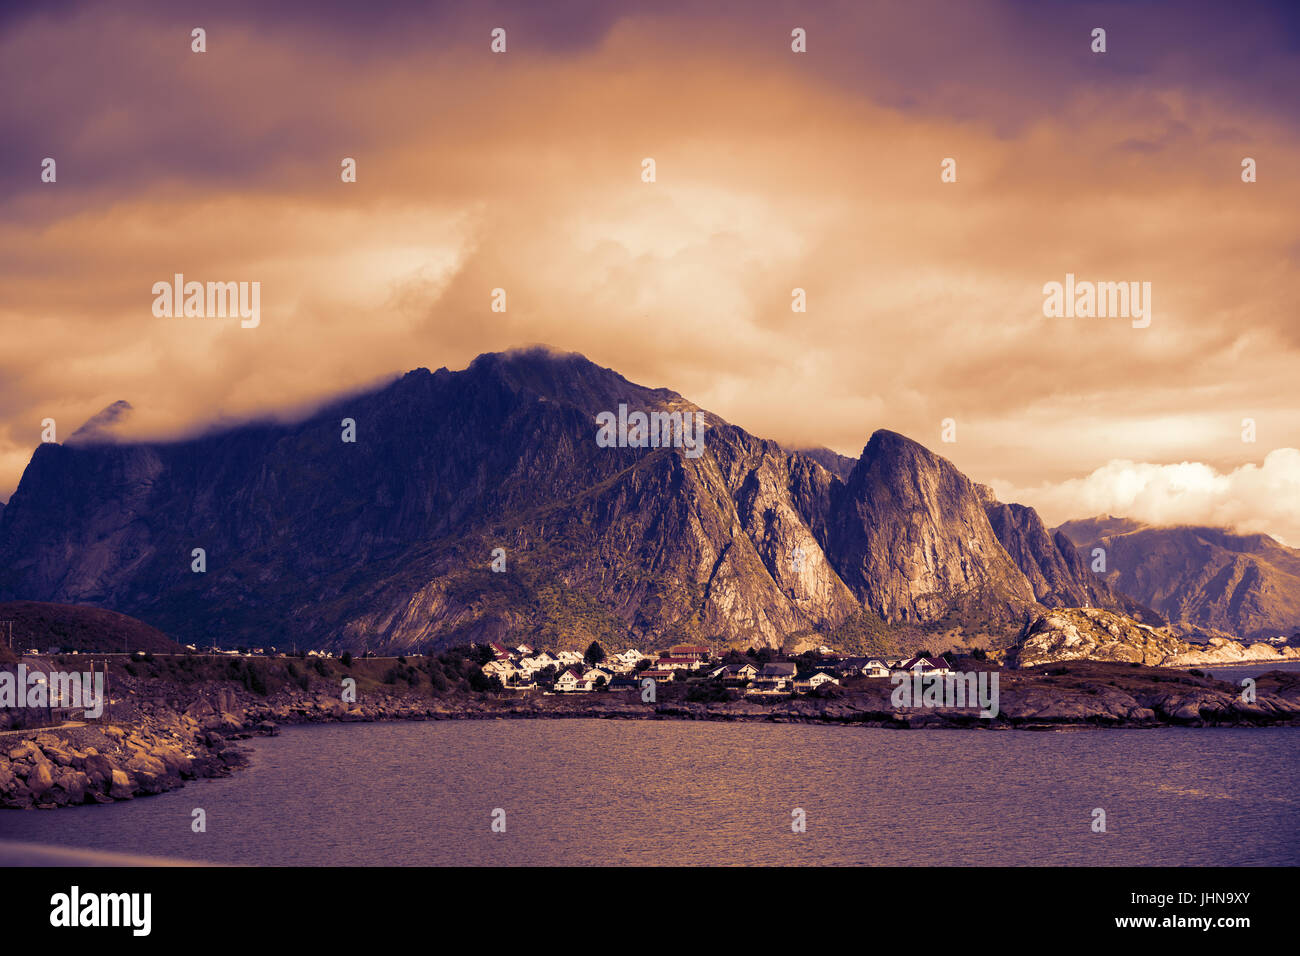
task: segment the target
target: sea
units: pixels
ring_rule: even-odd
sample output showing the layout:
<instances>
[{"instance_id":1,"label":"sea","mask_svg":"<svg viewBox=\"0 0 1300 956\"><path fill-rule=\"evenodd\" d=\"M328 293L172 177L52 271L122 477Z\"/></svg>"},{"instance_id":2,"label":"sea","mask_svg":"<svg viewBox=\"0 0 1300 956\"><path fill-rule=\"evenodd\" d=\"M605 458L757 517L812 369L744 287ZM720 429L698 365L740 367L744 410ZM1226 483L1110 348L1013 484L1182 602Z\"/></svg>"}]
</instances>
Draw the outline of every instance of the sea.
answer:
<instances>
[{"instance_id":1,"label":"sea","mask_svg":"<svg viewBox=\"0 0 1300 956\"><path fill-rule=\"evenodd\" d=\"M564 865L942 865L1300 865L1300 731L1290 728L1073 729L1060 731L908 730L792 724L588 719L497 719L301 726L249 741L251 765L227 778L193 781L180 790L125 802L46 811L0 811L0 839L44 846L223 864L273 866Z\"/></svg>"}]
</instances>

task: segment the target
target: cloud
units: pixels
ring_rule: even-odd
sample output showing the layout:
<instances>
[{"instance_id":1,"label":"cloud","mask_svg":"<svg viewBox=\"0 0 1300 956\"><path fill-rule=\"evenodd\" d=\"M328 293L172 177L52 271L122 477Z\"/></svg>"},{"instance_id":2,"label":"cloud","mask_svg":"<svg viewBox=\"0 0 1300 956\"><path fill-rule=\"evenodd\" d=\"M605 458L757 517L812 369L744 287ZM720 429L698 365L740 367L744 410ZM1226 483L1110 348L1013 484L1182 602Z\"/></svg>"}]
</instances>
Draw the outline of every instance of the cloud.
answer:
<instances>
[{"instance_id":1,"label":"cloud","mask_svg":"<svg viewBox=\"0 0 1300 956\"><path fill-rule=\"evenodd\" d=\"M1300 448L1283 448L1270 451L1261 464L1248 463L1224 473L1204 463L1151 464L1124 460L1113 460L1084 477L1030 488L1015 488L996 481L993 486L1000 500L1032 504L1051 526L1069 519L1111 514L1157 525L1190 524L1232 528L1241 533L1266 533L1290 547L1300 546Z\"/></svg>"},{"instance_id":2,"label":"cloud","mask_svg":"<svg viewBox=\"0 0 1300 956\"><path fill-rule=\"evenodd\" d=\"M789 53L790 9L759 2L738 17L688 3L626 5L592 18L581 0L552 7L405 4L377 19L362 5L331 2L305 20L265 4L228 4L208 22L209 53L189 53L188 25L148 4L76 5L73 16L19 18L0 37L0 79L24 93L0 105L0 141L20 145L0 156L0 499L13 491L46 416L65 434L119 398L137 409L129 428L168 434L308 404L420 366L462 368L478 353L537 341L580 352L642 384L667 387L760 436L857 455L874 429L888 426L937 449L978 481L1032 488L1062 483L1110 461L1196 461L1229 474L1242 466L1241 417L1257 420L1262 450L1300 445L1295 379L1300 343L1291 292L1300 244L1300 183L1283 171L1300 167L1297 57L1266 11L1225 17L1212 9L1073 5L1068 16L1037 12L1038 4L823 4L808 12L809 54ZM1155 317L1149 330L1114 321L1043 319L1041 285L1069 272L1091 279L1152 281ZM261 281L261 327L151 316L151 284L180 272L197 281ZM1106 13L1112 52L1095 59L1084 43L1097 12ZM485 37L500 16L510 27L510 54L491 56ZM1246 153L1260 160L1260 182L1241 184L1238 162ZM39 160L59 157L59 184L39 183ZM958 183L940 184L939 160L958 159ZM341 157L358 159L358 183L339 182ZM939 445L940 422L957 419L957 444ZM657 158L658 182L639 181L644 156ZM508 290L508 313L488 309L495 287ZM790 311L792 288L806 289L808 312Z\"/></svg>"}]
</instances>

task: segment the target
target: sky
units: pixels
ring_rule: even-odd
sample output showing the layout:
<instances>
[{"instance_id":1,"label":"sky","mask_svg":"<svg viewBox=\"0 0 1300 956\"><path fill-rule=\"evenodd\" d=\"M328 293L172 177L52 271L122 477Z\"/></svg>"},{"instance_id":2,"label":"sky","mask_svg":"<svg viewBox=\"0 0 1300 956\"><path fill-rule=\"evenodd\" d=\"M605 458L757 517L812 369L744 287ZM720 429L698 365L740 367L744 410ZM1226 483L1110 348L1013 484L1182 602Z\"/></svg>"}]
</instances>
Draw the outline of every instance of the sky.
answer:
<instances>
[{"instance_id":1,"label":"sky","mask_svg":"<svg viewBox=\"0 0 1300 956\"><path fill-rule=\"evenodd\" d=\"M898 430L935 450L1006 499L1036 506L1050 524L1106 512L1158 523L1224 524L1300 546L1300 325L1293 293L1300 253L1300 17L1290 3L637 3L80 3L61 0L0 11L0 225L0 501L10 497L49 417L61 440L114 400L131 402L130 437L173 437L220 422L291 412L418 367L463 369L476 354L539 343L583 354L643 385L670 388L753 433L795 446L823 445L856 458L875 428ZM155 316L153 286L179 272L191 281L260 282L261 322ZM1129 318L1044 316L1044 284L1077 280L1150 283L1150 325L1138 329ZM356 182L341 181L343 158L356 160ZM1243 158L1255 159L1257 181L1242 182ZM491 51L493 29L506 30L506 52ZM791 50L794 28L806 30L806 53ZM792 289L804 289L807 311L792 311ZM492 311L493 289L506 290L506 311ZM206 52L192 51L194 27L205 30ZM1096 27L1106 30L1106 52L1092 52ZM55 159L55 182L42 182L44 159Z\"/></svg>"}]
</instances>

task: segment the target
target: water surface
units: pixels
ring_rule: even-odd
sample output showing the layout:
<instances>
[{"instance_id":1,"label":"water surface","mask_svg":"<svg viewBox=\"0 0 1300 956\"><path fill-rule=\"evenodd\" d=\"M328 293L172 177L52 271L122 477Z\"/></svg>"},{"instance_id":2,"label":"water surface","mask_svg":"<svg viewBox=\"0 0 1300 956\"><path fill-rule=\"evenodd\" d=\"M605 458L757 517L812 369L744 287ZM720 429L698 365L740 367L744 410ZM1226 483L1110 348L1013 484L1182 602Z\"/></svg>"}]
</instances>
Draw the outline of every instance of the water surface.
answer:
<instances>
[{"instance_id":1,"label":"water surface","mask_svg":"<svg viewBox=\"0 0 1300 956\"><path fill-rule=\"evenodd\" d=\"M122 803L47 811L0 811L0 836L15 840L175 858L255 865L618 864L936 864L940 865L1107 864L1300 864L1300 732L1289 728L1100 730L1055 733L936 730L915 731L799 725L573 719L325 725L289 728L280 737L253 741L252 766L229 778L191 782L182 790ZM191 811L201 806L207 813L207 833L191 832ZM1091 832L1093 808L1107 811L1107 833ZM492 811L506 811L506 833L491 832ZM805 811L807 832L791 832L792 810Z\"/></svg>"}]
</instances>

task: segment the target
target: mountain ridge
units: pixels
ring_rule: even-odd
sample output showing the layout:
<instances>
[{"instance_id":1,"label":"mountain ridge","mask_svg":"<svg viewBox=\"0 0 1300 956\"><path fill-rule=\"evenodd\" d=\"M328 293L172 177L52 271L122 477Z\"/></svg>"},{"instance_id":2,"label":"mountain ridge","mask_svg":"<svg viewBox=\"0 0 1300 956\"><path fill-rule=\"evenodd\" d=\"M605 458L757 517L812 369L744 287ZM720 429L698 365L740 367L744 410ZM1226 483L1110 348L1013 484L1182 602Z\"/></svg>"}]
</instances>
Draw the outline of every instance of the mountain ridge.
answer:
<instances>
[{"instance_id":1,"label":"mountain ridge","mask_svg":"<svg viewBox=\"0 0 1300 956\"><path fill-rule=\"evenodd\" d=\"M1099 548L1104 553L1107 569L1103 576L1111 587L1154 609L1182 632L1197 638L1236 637L1247 641L1300 633L1300 550L1289 548L1264 533L1240 534L1226 529L1193 525L1153 526L1108 516L1104 519L1087 519L1062 525L1060 529L1075 545L1081 558L1089 561Z\"/></svg>"},{"instance_id":2,"label":"mountain ridge","mask_svg":"<svg viewBox=\"0 0 1300 956\"><path fill-rule=\"evenodd\" d=\"M561 646L599 640L645 647L683 639L736 646L838 644L883 650L897 633L916 644L924 632L1003 644L1049 606L1078 598L1125 612L1126 600L1050 539L1033 509L1002 505L942 456L895 432L877 428L854 463L827 450L792 451L706 412L670 389L643 387L577 354L538 347L481 355L460 371L416 369L373 388L337 397L296 422L258 420L171 442L83 442L39 445L0 520L0 597L95 604L135 616L186 643L314 646L397 651L509 636ZM692 457L679 448L598 447L596 416L621 404L647 411L700 413L707 424L703 456ZM193 572L194 548L204 548L205 571ZM505 573L489 569L504 548Z\"/></svg>"}]
</instances>

